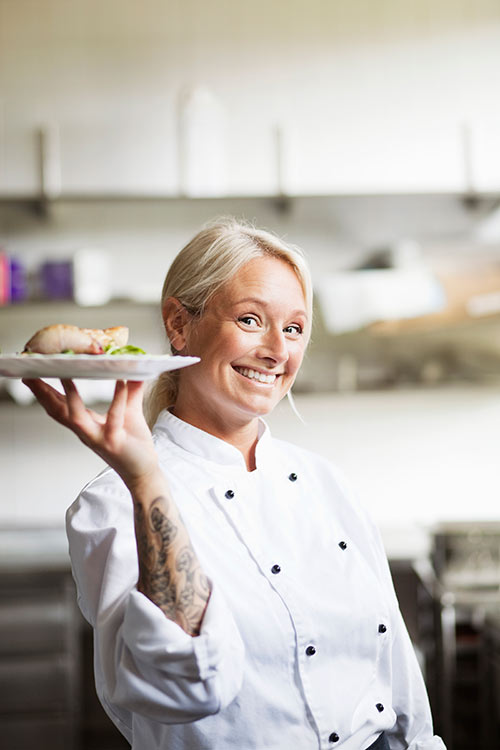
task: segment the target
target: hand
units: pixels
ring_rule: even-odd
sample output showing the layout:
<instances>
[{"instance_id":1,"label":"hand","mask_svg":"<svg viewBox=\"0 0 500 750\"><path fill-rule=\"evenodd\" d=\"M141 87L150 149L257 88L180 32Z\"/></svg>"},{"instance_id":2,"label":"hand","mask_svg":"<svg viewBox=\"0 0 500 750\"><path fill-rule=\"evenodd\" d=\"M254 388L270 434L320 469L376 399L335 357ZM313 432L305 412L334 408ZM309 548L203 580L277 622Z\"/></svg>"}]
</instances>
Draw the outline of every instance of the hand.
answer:
<instances>
[{"instance_id":1,"label":"hand","mask_svg":"<svg viewBox=\"0 0 500 750\"><path fill-rule=\"evenodd\" d=\"M143 382L125 381L117 381L113 399L107 414L103 415L86 408L72 380L61 380L66 395L60 393L43 381L26 379L22 380L30 389L48 414L56 421L74 432L80 440L98 455L119 474L128 486L143 481L158 470L158 460L151 434L144 417L142 409L144 386Z\"/></svg>"}]
</instances>

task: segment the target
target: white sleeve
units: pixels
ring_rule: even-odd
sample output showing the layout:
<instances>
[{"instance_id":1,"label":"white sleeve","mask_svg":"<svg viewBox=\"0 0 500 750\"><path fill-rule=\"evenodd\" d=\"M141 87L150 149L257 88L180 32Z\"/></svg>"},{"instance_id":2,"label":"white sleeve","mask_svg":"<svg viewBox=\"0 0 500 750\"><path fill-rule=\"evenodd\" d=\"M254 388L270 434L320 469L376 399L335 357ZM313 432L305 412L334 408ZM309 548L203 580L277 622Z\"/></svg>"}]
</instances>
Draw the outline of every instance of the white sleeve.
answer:
<instances>
[{"instance_id":1,"label":"white sleeve","mask_svg":"<svg viewBox=\"0 0 500 750\"><path fill-rule=\"evenodd\" d=\"M244 646L231 614L215 581L198 636L192 637L170 619L151 601L137 590L138 565L131 498L125 487L112 472L107 472L86 487L67 512L67 529L73 573L77 587L78 602L84 616L94 628L96 686L99 697L110 716L127 736L130 732L133 712L166 724L187 723L215 713L230 703L240 690L243 676Z\"/></svg>"},{"instance_id":2,"label":"white sleeve","mask_svg":"<svg viewBox=\"0 0 500 750\"><path fill-rule=\"evenodd\" d=\"M433 734L433 722L427 692L418 661L399 607L383 543L379 532L373 523L369 521L380 576L386 587L393 604L392 629L392 657L391 661L392 675L392 706L398 718L395 726L386 732L391 746L395 750L447 750L441 738Z\"/></svg>"}]
</instances>

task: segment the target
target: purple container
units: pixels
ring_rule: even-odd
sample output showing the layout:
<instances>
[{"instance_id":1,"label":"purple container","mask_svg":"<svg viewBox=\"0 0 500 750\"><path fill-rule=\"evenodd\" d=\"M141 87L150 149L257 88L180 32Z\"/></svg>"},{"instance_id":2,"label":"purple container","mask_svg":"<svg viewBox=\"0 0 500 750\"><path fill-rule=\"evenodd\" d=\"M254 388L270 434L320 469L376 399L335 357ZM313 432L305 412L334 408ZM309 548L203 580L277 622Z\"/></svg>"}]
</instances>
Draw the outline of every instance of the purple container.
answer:
<instances>
[{"instance_id":1,"label":"purple container","mask_svg":"<svg viewBox=\"0 0 500 750\"><path fill-rule=\"evenodd\" d=\"M26 300L28 293L28 285L26 269L22 262L14 258L10 258L10 284L11 302L14 303Z\"/></svg>"},{"instance_id":2,"label":"purple container","mask_svg":"<svg viewBox=\"0 0 500 750\"><path fill-rule=\"evenodd\" d=\"M43 296L49 299L71 299L73 296L73 272L72 261L48 261L43 263L40 269L40 273L41 291Z\"/></svg>"}]
</instances>

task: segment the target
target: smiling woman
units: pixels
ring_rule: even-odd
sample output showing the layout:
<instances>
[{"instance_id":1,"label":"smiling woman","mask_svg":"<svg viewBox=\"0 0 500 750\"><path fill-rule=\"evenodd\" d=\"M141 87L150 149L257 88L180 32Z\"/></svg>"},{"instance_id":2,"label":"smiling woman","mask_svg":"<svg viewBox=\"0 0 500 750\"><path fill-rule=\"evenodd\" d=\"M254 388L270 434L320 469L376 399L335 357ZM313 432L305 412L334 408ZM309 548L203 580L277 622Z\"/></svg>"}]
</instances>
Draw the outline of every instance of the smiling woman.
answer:
<instances>
[{"instance_id":1,"label":"smiling woman","mask_svg":"<svg viewBox=\"0 0 500 750\"><path fill-rule=\"evenodd\" d=\"M244 455L249 469L255 469L254 446L257 436L257 423L255 418L269 413L291 388L301 363L306 345L309 322L303 290L295 271L289 264L272 256L262 256L251 260L210 298L200 318L189 313L176 298L168 297L163 306L167 333L177 352L184 355L194 352L201 358L200 363L178 377L177 397L172 412L181 419L235 445Z\"/></svg>"},{"instance_id":2,"label":"smiling woman","mask_svg":"<svg viewBox=\"0 0 500 750\"><path fill-rule=\"evenodd\" d=\"M169 326L200 320L208 304L216 296L220 304L235 296L234 283L240 270L255 259L281 261L288 273L293 272L293 285L299 285L302 292L299 308L305 314L302 333L305 341L309 340L312 322L312 286L309 269L300 250L283 242L273 234L230 219L211 223L199 232L175 258L166 277L162 293L162 310L172 353L179 353L175 331L168 330ZM173 406L177 399L179 377L174 373L164 373L157 382L146 406L148 421L152 427L161 409ZM262 302L262 295L253 301L246 288L237 302ZM242 319L249 310L242 307L237 311ZM179 321L175 319L174 308L180 315ZM281 289L277 292L283 299L285 290ZM250 313L248 317L253 317L257 326L258 318ZM175 299L180 304L176 308Z\"/></svg>"},{"instance_id":3,"label":"smiling woman","mask_svg":"<svg viewBox=\"0 0 500 750\"><path fill-rule=\"evenodd\" d=\"M153 437L142 413L142 384L118 382L111 407L104 417L85 408L72 381L64 381L65 397L38 380L29 385L50 415L67 427L109 464L109 468L88 484L66 514L73 571L83 613L94 628L96 686L99 698L115 723L136 750L271 750L343 747L347 750L444 750L443 742L434 735L425 686L397 604L380 536L336 468L318 456L272 437L263 418L290 391L301 363L311 330L312 298L309 271L301 253L270 234L230 219L207 226L180 252L167 274L162 297L163 320L173 353L200 357L199 363L175 373L162 373L148 403Z\"/></svg>"}]
</instances>

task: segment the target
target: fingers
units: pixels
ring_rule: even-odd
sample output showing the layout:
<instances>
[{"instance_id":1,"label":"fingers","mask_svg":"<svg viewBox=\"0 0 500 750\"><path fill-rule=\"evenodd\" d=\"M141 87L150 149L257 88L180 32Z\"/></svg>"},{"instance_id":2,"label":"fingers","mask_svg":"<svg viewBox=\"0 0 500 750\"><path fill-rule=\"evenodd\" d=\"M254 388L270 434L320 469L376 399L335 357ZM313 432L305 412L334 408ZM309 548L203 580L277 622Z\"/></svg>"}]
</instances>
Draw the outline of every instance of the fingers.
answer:
<instances>
[{"instance_id":1,"label":"fingers","mask_svg":"<svg viewBox=\"0 0 500 750\"><path fill-rule=\"evenodd\" d=\"M115 386L114 396L107 414L106 425L106 430L108 433L122 427L123 425L127 403L127 385L124 381L118 380Z\"/></svg>"},{"instance_id":2,"label":"fingers","mask_svg":"<svg viewBox=\"0 0 500 750\"><path fill-rule=\"evenodd\" d=\"M128 387L128 404L133 407L142 410L142 405L144 394L144 382L134 381L128 381L127 385Z\"/></svg>"},{"instance_id":3,"label":"fingers","mask_svg":"<svg viewBox=\"0 0 500 750\"><path fill-rule=\"evenodd\" d=\"M66 398L69 420L76 426L86 427L92 421L88 412L73 381L69 379L61 379L61 383L66 394Z\"/></svg>"},{"instance_id":4,"label":"fingers","mask_svg":"<svg viewBox=\"0 0 500 750\"><path fill-rule=\"evenodd\" d=\"M65 395L56 390L40 379L26 379L22 380L32 392L49 415L58 422L69 428L87 445L102 443L102 438L109 439L123 429L127 416L128 411L138 412L142 415L142 402L144 390L144 383L136 381L125 382L120 380L116 382L113 400L106 415L100 415L86 408L74 383L69 379L61 379Z\"/></svg>"},{"instance_id":5,"label":"fingers","mask_svg":"<svg viewBox=\"0 0 500 750\"><path fill-rule=\"evenodd\" d=\"M66 394L66 400L68 416L66 424L81 440L87 444L89 439L93 439L97 437L99 432L99 424L103 420L96 419L97 415L86 408L75 385L72 380L66 379L61 379L61 383Z\"/></svg>"},{"instance_id":6,"label":"fingers","mask_svg":"<svg viewBox=\"0 0 500 750\"><path fill-rule=\"evenodd\" d=\"M37 400L49 415L57 421L64 424L67 420L68 414L66 399L63 395L41 379L22 379L22 382L30 389Z\"/></svg>"},{"instance_id":7,"label":"fingers","mask_svg":"<svg viewBox=\"0 0 500 750\"><path fill-rule=\"evenodd\" d=\"M81 413L81 410L85 408L75 385L72 380L66 379L61 379L61 383L65 391L68 408L68 413L70 418L73 419Z\"/></svg>"},{"instance_id":8,"label":"fingers","mask_svg":"<svg viewBox=\"0 0 500 750\"><path fill-rule=\"evenodd\" d=\"M128 414L137 410L142 414L142 402L144 386L143 382L127 381L129 382L117 381L113 400L107 415L106 424L106 431L108 435L113 431L117 429L121 429L125 424Z\"/></svg>"}]
</instances>

